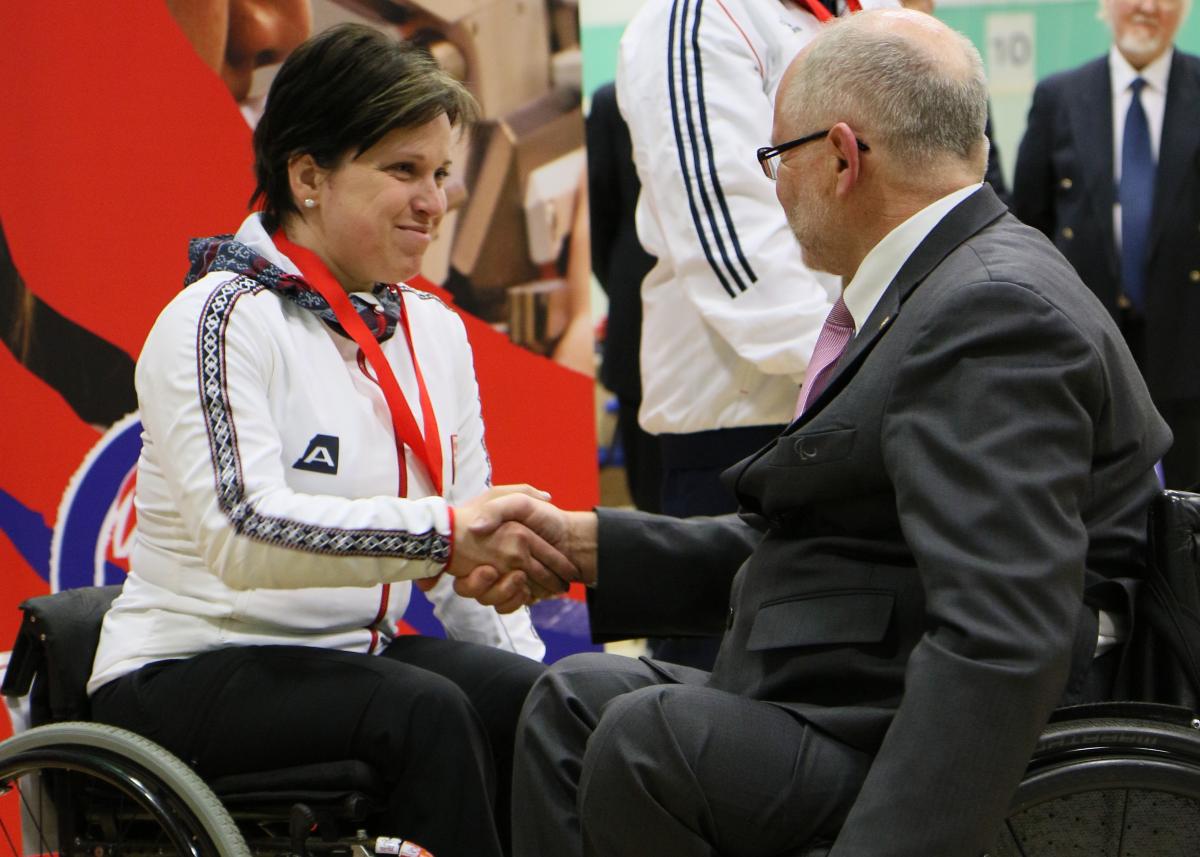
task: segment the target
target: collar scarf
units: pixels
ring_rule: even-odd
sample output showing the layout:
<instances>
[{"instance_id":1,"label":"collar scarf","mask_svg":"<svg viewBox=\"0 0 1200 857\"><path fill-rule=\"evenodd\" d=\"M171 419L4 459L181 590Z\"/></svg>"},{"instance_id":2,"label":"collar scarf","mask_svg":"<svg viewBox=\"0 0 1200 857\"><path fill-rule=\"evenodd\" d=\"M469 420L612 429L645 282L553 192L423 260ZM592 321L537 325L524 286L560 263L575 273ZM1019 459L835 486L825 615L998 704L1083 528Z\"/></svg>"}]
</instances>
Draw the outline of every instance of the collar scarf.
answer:
<instances>
[{"instance_id":1,"label":"collar scarf","mask_svg":"<svg viewBox=\"0 0 1200 857\"><path fill-rule=\"evenodd\" d=\"M250 278L317 316L342 337L352 338L337 320L334 310L325 299L299 275L287 272L227 234L204 238L193 238L189 245L190 269L184 280L185 287L213 271L226 271ZM395 285L379 283L374 286L372 293L378 302L385 324L380 328L376 305L358 295L350 294L350 300L356 312L378 342L384 342L394 334L400 315L400 302Z\"/></svg>"}]
</instances>

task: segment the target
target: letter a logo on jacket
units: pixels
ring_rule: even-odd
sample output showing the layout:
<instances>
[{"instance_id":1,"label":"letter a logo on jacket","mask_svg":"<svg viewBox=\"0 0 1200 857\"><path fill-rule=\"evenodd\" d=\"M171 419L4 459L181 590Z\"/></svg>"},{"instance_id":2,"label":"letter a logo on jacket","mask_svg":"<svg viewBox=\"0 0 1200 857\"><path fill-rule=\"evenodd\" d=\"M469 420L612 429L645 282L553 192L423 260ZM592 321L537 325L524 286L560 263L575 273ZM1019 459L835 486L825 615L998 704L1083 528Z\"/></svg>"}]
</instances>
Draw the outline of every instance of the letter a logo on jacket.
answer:
<instances>
[{"instance_id":1,"label":"letter a logo on jacket","mask_svg":"<svg viewBox=\"0 0 1200 857\"><path fill-rule=\"evenodd\" d=\"M337 474L338 464L339 440L336 436L317 434L309 442L306 451L292 466L297 469L320 473Z\"/></svg>"}]
</instances>

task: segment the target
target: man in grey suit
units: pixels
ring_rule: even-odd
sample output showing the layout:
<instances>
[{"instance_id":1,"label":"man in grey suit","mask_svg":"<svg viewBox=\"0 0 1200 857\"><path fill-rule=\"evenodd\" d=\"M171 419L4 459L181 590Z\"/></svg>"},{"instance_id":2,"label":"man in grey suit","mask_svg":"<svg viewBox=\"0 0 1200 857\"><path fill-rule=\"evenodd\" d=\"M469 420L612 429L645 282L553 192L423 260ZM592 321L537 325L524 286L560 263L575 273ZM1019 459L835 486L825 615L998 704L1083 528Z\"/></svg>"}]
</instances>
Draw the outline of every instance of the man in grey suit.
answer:
<instances>
[{"instance_id":1,"label":"man in grey suit","mask_svg":"<svg viewBox=\"0 0 1200 857\"><path fill-rule=\"evenodd\" d=\"M828 26L791 66L779 91L771 146L758 152L810 265L842 275L846 286L814 355L815 377L800 417L775 441L725 474L741 505L737 517L678 520L626 511L567 512L519 495L496 499L473 528L534 528L574 559L587 583L594 635L725 631L713 672L615 656L581 655L557 663L535 686L523 710L514 781L515 855L632 855L791 854L824 842L836 857L974 857L988 848L1047 716L1060 701L1078 697L1097 644L1097 615L1086 596L1141 573L1147 503L1157 490L1152 466L1170 440L1111 317L1045 237L1014 219L983 181L986 89L981 60L969 42L934 19L902 9L862 13ZM481 567L455 583L459 590L506 609L550 586L537 568L505 577Z\"/></svg>"},{"instance_id":2,"label":"man in grey suit","mask_svg":"<svg viewBox=\"0 0 1200 857\"><path fill-rule=\"evenodd\" d=\"M1101 10L1114 35L1109 54L1041 81L1036 89L1016 164L1013 197L1013 213L1050 237L1116 319L1142 369L1155 402L1173 432L1175 442L1162 463L1167 487L1187 489L1200 481L1200 194L1200 58L1174 49L1174 38L1190 7L1190 0L1100 0Z\"/></svg>"}]
</instances>

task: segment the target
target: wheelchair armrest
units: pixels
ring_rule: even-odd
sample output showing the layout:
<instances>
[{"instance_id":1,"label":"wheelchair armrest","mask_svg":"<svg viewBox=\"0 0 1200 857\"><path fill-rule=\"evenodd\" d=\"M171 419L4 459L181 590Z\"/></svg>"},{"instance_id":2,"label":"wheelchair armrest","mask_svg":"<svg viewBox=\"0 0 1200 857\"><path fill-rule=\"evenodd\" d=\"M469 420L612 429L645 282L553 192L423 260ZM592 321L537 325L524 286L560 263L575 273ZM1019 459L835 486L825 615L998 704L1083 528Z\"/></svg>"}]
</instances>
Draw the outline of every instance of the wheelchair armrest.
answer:
<instances>
[{"instance_id":1,"label":"wheelchair armrest","mask_svg":"<svg viewBox=\"0 0 1200 857\"><path fill-rule=\"evenodd\" d=\"M1189 687L1179 701L1191 704L1200 697L1200 494L1170 490L1160 493L1151 504L1148 525L1149 560L1144 594L1140 597L1142 614L1156 637L1166 645Z\"/></svg>"},{"instance_id":2,"label":"wheelchair armrest","mask_svg":"<svg viewBox=\"0 0 1200 857\"><path fill-rule=\"evenodd\" d=\"M118 584L101 587L83 587L28 599L20 605L24 615L1 690L7 696L21 696L31 693L31 712L34 725L50 721L87 720L90 714L86 686L90 674L104 615L121 588Z\"/></svg>"},{"instance_id":3,"label":"wheelchair armrest","mask_svg":"<svg viewBox=\"0 0 1200 857\"><path fill-rule=\"evenodd\" d=\"M41 662L41 650L38 644L36 623L29 614L25 614L13 646L0 688L0 694L10 697L25 697L30 691L34 677L37 673Z\"/></svg>"}]
</instances>

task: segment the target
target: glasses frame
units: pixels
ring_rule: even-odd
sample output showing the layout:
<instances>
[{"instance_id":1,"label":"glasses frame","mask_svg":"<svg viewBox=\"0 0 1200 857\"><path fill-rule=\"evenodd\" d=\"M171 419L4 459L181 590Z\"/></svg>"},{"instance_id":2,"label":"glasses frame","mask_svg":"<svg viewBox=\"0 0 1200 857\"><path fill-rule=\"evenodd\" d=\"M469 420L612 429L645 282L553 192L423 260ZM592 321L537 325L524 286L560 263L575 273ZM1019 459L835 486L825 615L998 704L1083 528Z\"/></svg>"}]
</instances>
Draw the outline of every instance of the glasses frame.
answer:
<instances>
[{"instance_id":1,"label":"glasses frame","mask_svg":"<svg viewBox=\"0 0 1200 857\"><path fill-rule=\"evenodd\" d=\"M781 154L810 142L824 138L831 132L832 128L827 128L775 146L757 148L756 157L765 176L772 181L776 182ZM855 139L858 149L863 152L870 152L870 147L856 136Z\"/></svg>"}]
</instances>

